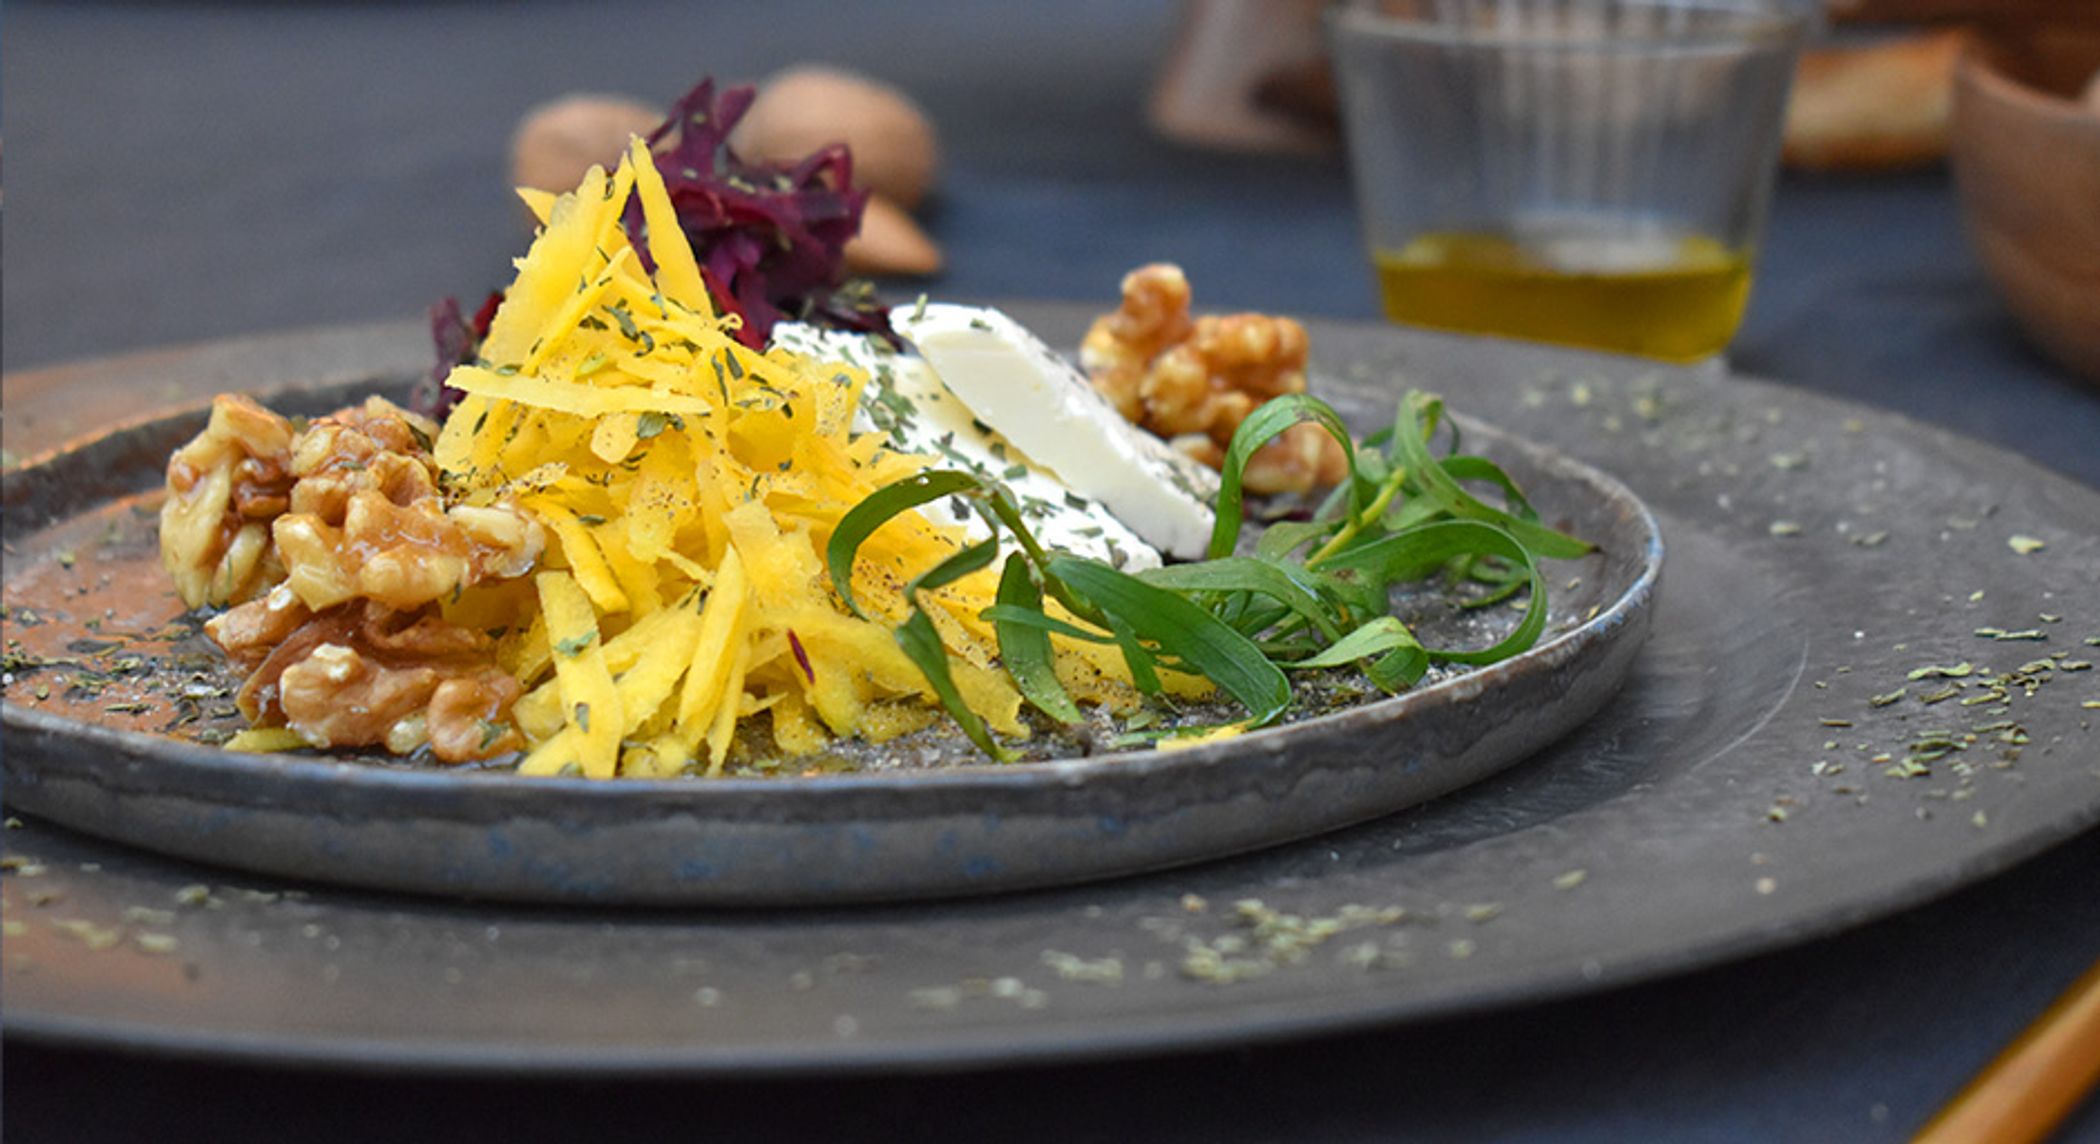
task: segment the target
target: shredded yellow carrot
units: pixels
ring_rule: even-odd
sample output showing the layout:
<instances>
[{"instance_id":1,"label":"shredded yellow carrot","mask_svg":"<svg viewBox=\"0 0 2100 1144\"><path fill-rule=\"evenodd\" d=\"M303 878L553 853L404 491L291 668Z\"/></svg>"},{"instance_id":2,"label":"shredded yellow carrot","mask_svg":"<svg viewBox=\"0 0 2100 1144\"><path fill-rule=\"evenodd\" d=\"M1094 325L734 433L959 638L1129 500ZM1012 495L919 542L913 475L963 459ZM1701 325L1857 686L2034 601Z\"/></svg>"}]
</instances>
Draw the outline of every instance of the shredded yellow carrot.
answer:
<instances>
[{"instance_id":1,"label":"shredded yellow carrot","mask_svg":"<svg viewBox=\"0 0 2100 1144\"><path fill-rule=\"evenodd\" d=\"M616 172L593 169L573 194L524 196L544 224L506 293L476 364L455 369L449 383L467 393L444 424L434 450L449 493L470 504L510 499L541 520L551 538L535 592L514 592L497 659L527 689L513 713L529 744L525 773L654 776L722 771L744 717L770 710L774 747L789 755L819 748L829 734L881 738L923 725L936 697L890 634L908 612L902 584L960 548L962 532L911 513L893 520L861 547L853 588L869 619L848 615L831 587L823 554L834 526L854 503L929 464L851 429L866 377L857 367L777 349L761 354L735 341L739 318L718 314L648 152L637 141ZM963 694L1000 734L1026 737L1018 693L997 665L994 631L977 616L995 600L996 576L989 570L927 594ZM1101 701L1128 692L1121 665L1084 644L1062 649L1060 671L1080 698ZM620 222L635 199L647 228L646 260L630 245ZM490 608L470 598L447 606L483 618Z\"/></svg>"}]
</instances>

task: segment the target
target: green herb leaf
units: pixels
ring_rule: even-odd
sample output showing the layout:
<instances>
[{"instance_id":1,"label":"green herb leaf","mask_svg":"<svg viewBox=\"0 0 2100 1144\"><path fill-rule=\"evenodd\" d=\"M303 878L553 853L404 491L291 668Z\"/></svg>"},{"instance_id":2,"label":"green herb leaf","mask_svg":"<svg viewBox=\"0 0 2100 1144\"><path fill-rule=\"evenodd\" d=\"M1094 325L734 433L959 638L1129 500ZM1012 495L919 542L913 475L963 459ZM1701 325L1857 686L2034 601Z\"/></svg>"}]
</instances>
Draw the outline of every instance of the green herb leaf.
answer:
<instances>
[{"instance_id":1,"label":"green herb leaf","mask_svg":"<svg viewBox=\"0 0 2100 1144\"><path fill-rule=\"evenodd\" d=\"M1361 511L1369 496L1364 481L1355 477L1357 466L1354 443L1339 415L1328 404L1306 394L1291 394L1273 399L1256 409L1241 422L1227 450L1221 471L1221 485L1215 510L1215 523L1207 554L1212 560L1232 554L1236 546L1244 517L1242 479L1243 469L1255 451L1285 430L1302 421L1316 421L1342 445L1352 476L1346 483L1352 512Z\"/></svg>"},{"instance_id":2,"label":"green herb leaf","mask_svg":"<svg viewBox=\"0 0 2100 1144\"><path fill-rule=\"evenodd\" d=\"M915 607L912 615L893 633L897 644L922 672L948 714L978 748L999 762L1010 762L1018 756L993 738L981 717L968 706L952 678L946 650L928 615Z\"/></svg>"},{"instance_id":3,"label":"green herb leaf","mask_svg":"<svg viewBox=\"0 0 2100 1144\"><path fill-rule=\"evenodd\" d=\"M1494 484L1502 491L1510 513L1524 520L1537 521L1538 515L1516 484L1500 466L1483 457L1464 455L1450 455L1441 459L1438 464L1453 481L1480 481Z\"/></svg>"},{"instance_id":4,"label":"green herb leaf","mask_svg":"<svg viewBox=\"0 0 2100 1144\"><path fill-rule=\"evenodd\" d=\"M683 420L679 415L653 410L647 410L638 415L636 427L637 440L648 440L660 435L668 428L681 431L685 428Z\"/></svg>"},{"instance_id":5,"label":"green herb leaf","mask_svg":"<svg viewBox=\"0 0 2100 1144\"><path fill-rule=\"evenodd\" d=\"M1252 558L1229 556L1197 563L1165 566L1138 573L1138 578L1152 585L1182 593L1254 592L1273 599L1314 626L1330 641L1341 638L1341 629L1333 610L1293 575L1307 575L1301 567Z\"/></svg>"},{"instance_id":6,"label":"green herb leaf","mask_svg":"<svg viewBox=\"0 0 2100 1144\"><path fill-rule=\"evenodd\" d=\"M1113 630L1112 638L1122 652L1127 666L1131 673L1134 687L1143 695L1150 697L1158 697L1164 689L1157 673L1156 658L1133 634L1118 627Z\"/></svg>"},{"instance_id":7,"label":"green herb leaf","mask_svg":"<svg viewBox=\"0 0 2100 1144\"><path fill-rule=\"evenodd\" d=\"M1428 649L1432 660L1472 664L1494 663L1534 646L1547 620L1546 588L1531 552L1514 535L1495 525L1473 520L1449 520L1426 524L1336 555L1328 567L1328 571L1356 570L1379 582L1418 579L1455 558L1476 554L1498 556L1514 561L1524 574L1531 593L1522 619L1506 637L1489 647L1475 650Z\"/></svg>"},{"instance_id":8,"label":"green herb leaf","mask_svg":"<svg viewBox=\"0 0 2100 1144\"><path fill-rule=\"evenodd\" d=\"M1395 616L1376 617L1336 641L1319 654L1284 665L1294 670L1337 667L1374 656L1380 657L1365 671L1375 683L1388 692L1400 690L1419 681L1429 666L1429 655L1405 623Z\"/></svg>"},{"instance_id":9,"label":"green herb leaf","mask_svg":"<svg viewBox=\"0 0 2100 1144\"><path fill-rule=\"evenodd\" d=\"M1395 457L1425 498L1454 516L1498 525L1540 557L1577 558L1593 550L1590 544L1482 502L1460 487L1449 471L1430 452L1427 435L1442 418L1442 400L1413 391L1404 398L1391 435Z\"/></svg>"},{"instance_id":10,"label":"green herb leaf","mask_svg":"<svg viewBox=\"0 0 2100 1144\"><path fill-rule=\"evenodd\" d=\"M1256 724L1270 722L1287 707L1292 694L1288 680L1251 640L1181 595L1152 585L1099 563L1061 555L1050 559L1048 571L1115 621L1114 629L1151 643L1210 680L1245 707Z\"/></svg>"},{"instance_id":11,"label":"green herb leaf","mask_svg":"<svg viewBox=\"0 0 2100 1144\"><path fill-rule=\"evenodd\" d=\"M1279 521L1268 526L1257 542L1255 555L1257 559L1273 562L1281 561L1310 542L1323 538L1336 531L1338 521L1324 519L1309 521ZM1373 456L1368 451L1358 456Z\"/></svg>"},{"instance_id":12,"label":"green herb leaf","mask_svg":"<svg viewBox=\"0 0 2100 1144\"><path fill-rule=\"evenodd\" d=\"M871 494L846 513L835 528L826 550L827 565L833 585L850 611L856 616L866 619L853 595L851 585L853 564L860 546L885 523L904 512L943 497L980 488L979 480L971 474L949 470L933 470L884 487Z\"/></svg>"},{"instance_id":13,"label":"green herb leaf","mask_svg":"<svg viewBox=\"0 0 2100 1144\"><path fill-rule=\"evenodd\" d=\"M1393 423L1354 448L1333 409L1303 394L1277 399L1246 418L1229 452L1207 561L1126 574L1104 564L1045 550L1010 492L987 475L933 471L878 491L843 517L827 550L827 565L843 600L859 616L849 588L859 545L892 516L943 497L960 496L992 526L994 537L956 552L906 585L913 615L895 634L942 704L980 748L1002 761L1013 757L962 702L937 630L916 593L951 583L996 561L1002 530L1019 548L1003 567L997 601L979 615L995 627L1005 668L1029 703L1053 718L1076 723L1081 712L1056 678L1054 636L1117 645L1141 694L1160 695L1162 667L1200 673L1250 712L1242 727L1274 721L1292 700L1286 670L1319 670L1356 663L1377 686L1392 692L1420 682L1432 662L1490 664L1533 647L1547 621L1546 585L1537 560L1586 554L1591 546L1538 523L1538 514L1506 472L1486 458L1460 454L1456 426L1449 426L1450 456L1432 456L1431 442L1447 424L1440 399L1410 392ZM1268 529L1252 557L1233 556L1243 522L1243 470L1253 452L1286 428L1305 420L1317 421L1348 450L1351 478L1324 499L1311 521L1280 521ZM1427 648L1392 609L1392 587L1441 573L1454 589L1477 584L1459 606L1488 608L1529 590L1523 613L1508 635L1485 648ZM1492 507L1460 484L1493 486L1504 507ZM1045 597L1057 599L1072 620L1043 611ZM1143 740L1191 731L1183 728L1139 736Z\"/></svg>"},{"instance_id":14,"label":"green herb leaf","mask_svg":"<svg viewBox=\"0 0 2100 1144\"><path fill-rule=\"evenodd\" d=\"M995 604L979 613L980 618L999 624L1014 624L1093 643L1110 644L1116 642L1114 636L1086 630L1037 610L1004 604Z\"/></svg>"},{"instance_id":15,"label":"green herb leaf","mask_svg":"<svg viewBox=\"0 0 2100 1144\"><path fill-rule=\"evenodd\" d=\"M1057 677L1054 664L1054 649L1046 630L1026 623L993 621L1004 666L1025 699L1044 714L1066 725L1081 723L1083 716ZM1002 606L1040 613L1042 599L1040 589L1032 579L1026 559L1017 553L1006 560L996 598Z\"/></svg>"},{"instance_id":16,"label":"green herb leaf","mask_svg":"<svg viewBox=\"0 0 2100 1144\"><path fill-rule=\"evenodd\" d=\"M990 565L997 557L998 545L996 540L987 540L959 550L913 579L906 585L905 594L915 602L918 591L938 589Z\"/></svg>"}]
</instances>

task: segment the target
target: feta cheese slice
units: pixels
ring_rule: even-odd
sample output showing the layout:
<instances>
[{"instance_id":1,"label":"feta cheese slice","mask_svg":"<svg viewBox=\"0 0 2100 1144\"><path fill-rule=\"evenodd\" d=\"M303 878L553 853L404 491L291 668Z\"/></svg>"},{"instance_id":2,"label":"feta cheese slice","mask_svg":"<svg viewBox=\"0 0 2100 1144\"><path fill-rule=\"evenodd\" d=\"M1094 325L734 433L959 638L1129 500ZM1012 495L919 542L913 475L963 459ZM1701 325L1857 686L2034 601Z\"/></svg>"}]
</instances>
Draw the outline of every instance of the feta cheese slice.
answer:
<instances>
[{"instance_id":1,"label":"feta cheese slice","mask_svg":"<svg viewBox=\"0 0 2100 1144\"><path fill-rule=\"evenodd\" d=\"M1094 499L1153 546L1176 557L1195 559L1204 556L1214 518L1212 508L1218 486L1217 474L1123 419L1082 373L1010 317L994 309L945 304L899 307L891 311L892 326L910 340L948 389L983 422L997 428L1014 445L1081 495Z\"/></svg>"},{"instance_id":2,"label":"feta cheese slice","mask_svg":"<svg viewBox=\"0 0 2100 1144\"><path fill-rule=\"evenodd\" d=\"M1160 554L1124 524L1073 490L972 414L919 355L896 352L878 338L786 322L775 327L773 341L804 355L856 365L870 375L854 422L856 433L885 432L896 451L935 456L940 467L959 468L1002 483L1013 493L1031 529L1045 546L1133 571L1160 565ZM987 537L990 529L961 502L923 505L922 513L942 524L962 524L973 541Z\"/></svg>"}]
</instances>

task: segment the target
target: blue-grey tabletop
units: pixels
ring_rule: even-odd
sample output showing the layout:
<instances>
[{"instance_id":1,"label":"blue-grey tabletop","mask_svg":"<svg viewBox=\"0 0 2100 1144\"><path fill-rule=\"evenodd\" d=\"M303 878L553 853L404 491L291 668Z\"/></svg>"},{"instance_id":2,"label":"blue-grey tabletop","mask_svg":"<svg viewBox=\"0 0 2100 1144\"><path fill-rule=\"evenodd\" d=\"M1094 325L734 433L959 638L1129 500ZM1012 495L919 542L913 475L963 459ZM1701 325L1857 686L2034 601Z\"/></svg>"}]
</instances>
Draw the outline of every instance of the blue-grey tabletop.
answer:
<instances>
[{"instance_id":1,"label":"blue-grey tabletop","mask_svg":"<svg viewBox=\"0 0 2100 1144\"><path fill-rule=\"evenodd\" d=\"M1130 265L1163 258L1187 267L1202 305L1372 319L1377 313L1341 159L1226 156L1167 144L1145 127L1144 101L1181 12L1166 2L833 5L812 0L681 2L62 4L14 0L4 17L4 304L0 353L9 372L151 346L415 315L440 294L472 297L501 281L526 232L505 188L510 130L532 104L575 90L667 100L702 75L754 79L797 60L839 62L901 85L925 106L941 132L944 167L925 221L949 257L945 275L897 294L1105 300ZM2100 836L2091 832L1946 899L1777 953L1575 1000L1276 1045L959 1075L684 1083L378 1077L171 1060L8 1041L9 1140L644 1139L676 1133L721 1139L1278 1140L1893 1140L1905 1137L2100 954ZM1948 177L1936 171L1893 177L1781 182L1747 322L1730 356L1737 370L1900 412L2012 450L2100 486L2100 392L2029 350L1969 252ZM2061 1138L2100 1142L2100 1106L2087 1104Z\"/></svg>"}]
</instances>

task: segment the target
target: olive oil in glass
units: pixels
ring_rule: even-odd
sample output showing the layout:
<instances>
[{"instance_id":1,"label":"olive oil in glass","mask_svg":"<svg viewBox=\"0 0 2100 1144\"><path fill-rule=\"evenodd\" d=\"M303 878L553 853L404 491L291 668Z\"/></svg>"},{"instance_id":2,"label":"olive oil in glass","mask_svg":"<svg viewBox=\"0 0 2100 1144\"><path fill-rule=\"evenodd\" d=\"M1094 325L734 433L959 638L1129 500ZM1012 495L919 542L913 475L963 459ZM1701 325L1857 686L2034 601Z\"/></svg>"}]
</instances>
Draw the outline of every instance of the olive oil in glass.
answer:
<instances>
[{"instance_id":1,"label":"olive oil in glass","mask_svg":"<svg viewBox=\"0 0 2100 1144\"><path fill-rule=\"evenodd\" d=\"M1418 236L1399 249L1374 252L1385 313L1394 322L1571 345L1679 361L1696 361L1719 353L1728 344L1742 317L1750 284L1750 257L1705 236L1663 231L1627 231L1565 226L1514 233L1435 232Z\"/></svg>"},{"instance_id":2,"label":"olive oil in glass","mask_svg":"<svg viewBox=\"0 0 2100 1144\"><path fill-rule=\"evenodd\" d=\"M1396 322L1599 349L1685 363L1714 362L1724 353L1743 315L1780 146L1789 86L1812 6L1803 0L1337 0L1327 9L1334 70L1358 206L1387 316Z\"/></svg>"}]
</instances>

